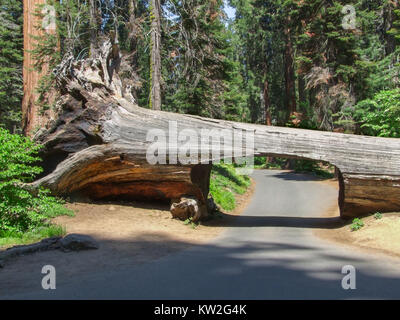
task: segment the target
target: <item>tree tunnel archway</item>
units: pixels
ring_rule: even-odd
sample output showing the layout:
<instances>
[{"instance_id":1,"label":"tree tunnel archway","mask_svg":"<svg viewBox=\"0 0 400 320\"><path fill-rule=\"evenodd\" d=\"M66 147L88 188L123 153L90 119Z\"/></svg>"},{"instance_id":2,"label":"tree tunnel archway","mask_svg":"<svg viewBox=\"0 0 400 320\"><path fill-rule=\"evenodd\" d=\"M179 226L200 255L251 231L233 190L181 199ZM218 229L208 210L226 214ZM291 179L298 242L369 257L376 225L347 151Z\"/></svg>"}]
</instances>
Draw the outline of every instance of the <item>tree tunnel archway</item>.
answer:
<instances>
[{"instance_id":1,"label":"tree tunnel archway","mask_svg":"<svg viewBox=\"0 0 400 320\"><path fill-rule=\"evenodd\" d=\"M187 141L181 141L171 134L171 122L176 123L176 129L180 132L208 130L214 132L227 130L233 133L233 139L223 142L224 150L231 150L234 157L236 152L247 156L247 134L253 136L253 155L297 158L328 162L340 169L339 186L339 205L342 217L347 218L378 211L384 212L400 210L400 139L393 139L372 137L234 122L146 109L137 106L133 98L126 94L118 75L114 73L113 78L105 77L108 72L106 63L94 63L89 59L60 66L58 83L63 88L59 102L60 107L55 119L51 119L35 136L35 140L45 145L44 154L55 152L66 155L65 159L60 158L53 171L34 183L32 187L47 186L56 194L70 194L76 192L85 192L93 196L104 196L111 192L115 195L127 193L146 195L153 197L161 196L171 198L187 193L196 195L201 201L205 201L210 170L209 162L222 160L221 146L208 139L202 144L197 159L200 164L186 164L179 160L174 162L169 153L164 164L151 165L147 158L148 150L154 141L149 141L148 134L152 130L165 133L166 142L174 141L173 149L184 147ZM111 46L104 45L98 60L106 59ZM243 137L235 139L234 132L243 132Z\"/></svg>"}]
</instances>

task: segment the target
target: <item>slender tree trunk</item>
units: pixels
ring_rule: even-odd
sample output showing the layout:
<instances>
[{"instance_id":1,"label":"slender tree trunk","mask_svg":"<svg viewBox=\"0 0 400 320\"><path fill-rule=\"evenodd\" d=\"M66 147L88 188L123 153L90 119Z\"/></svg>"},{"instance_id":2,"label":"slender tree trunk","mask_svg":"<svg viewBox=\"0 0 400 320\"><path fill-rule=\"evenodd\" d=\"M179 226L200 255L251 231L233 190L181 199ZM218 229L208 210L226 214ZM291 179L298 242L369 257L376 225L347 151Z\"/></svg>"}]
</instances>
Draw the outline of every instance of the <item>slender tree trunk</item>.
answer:
<instances>
[{"instance_id":1,"label":"slender tree trunk","mask_svg":"<svg viewBox=\"0 0 400 320\"><path fill-rule=\"evenodd\" d=\"M272 124L271 114L270 109L270 102L269 87L269 83L267 78L266 76L264 83L263 93L264 99L265 115L266 125L271 126Z\"/></svg>"},{"instance_id":2,"label":"slender tree trunk","mask_svg":"<svg viewBox=\"0 0 400 320\"><path fill-rule=\"evenodd\" d=\"M271 114L270 109L270 99L269 84L267 76L267 67L265 67L265 77L263 91L264 102L265 116L265 123L267 126L271 126L272 124ZM266 156L266 162L267 166L268 164L273 162L273 157Z\"/></svg>"},{"instance_id":3,"label":"slender tree trunk","mask_svg":"<svg viewBox=\"0 0 400 320\"><path fill-rule=\"evenodd\" d=\"M97 41L97 28L98 30L97 21L97 16L96 18L97 9L96 0L90 0L89 6L90 14L90 56L93 57L96 55Z\"/></svg>"},{"instance_id":4,"label":"slender tree trunk","mask_svg":"<svg viewBox=\"0 0 400 320\"><path fill-rule=\"evenodd\" d=\"M306 103L307 99L305 88L305 81L303 75L298 74L298 85L299 99L299 103L302 104Z\"/></svg>"},{"instance_id":5,"label":"slender tree trunk","mask_svg":"<svg viewBox=\"0 0 400 320\"><path fill-rule=\"evenodd\" d=\"M398 4L397 1L388 1L388 3L384 6L383 10L384 28L385 48L385 54L388 55L394 52L396 47L396 40L394 36L390 34L387 33L388 30L392 29L394 20L396 16L394 10L398 8Z\"/></svg>"},{"instance_id":6,"label":"slender tree trunk","mask_svg":"<svg viewBox=\"0 0 400 320\"><path fill-rule=\"evenodd\" d=\"M136 1L134 0L129 0L129 44L130 48L129 48L131 52L135 52L134 57L134 61L132 62L136 64L136 59L137 53L136 55L137 47L137 37L138 33L136 23Z\"/></svg>"},{"instance_id":7,"label":"slender tree trunk","mask_svg":"<svg viewBox=\"0 0 400 320\"><path fill-rule=\"evenodd\" d=\"M23 86L24 94L22 104L22 126L23 130L26 135L33 135L34 131L43 126L43 123L46 121L44 117L39 114L39 107L37 103L39 95L35 90L39 83L41 77L48 72L48 66L45 64L40 72L33 69L34 60L31 51L34 49L35 41L33 37L42 35L43 30L36 27L41 23L39 16L34 15L35 10L39 9L39 6L45 4L47 0L24 0L23 4L24 16L24 50L23 73ZM54 33L55 31L52 24L46 26L46 32L50 33Z\"/></svg>"},{"instance_id":8,"label":"slender tree trunk","mask_svg":"<svg viewBox=\"0 0 400 320\"><path fill-rule=\"evenodd\" d=\"M161 9L159 0L151 0L151 59L150 63L151 67L150 71L151 75L150 102L150 108L154 110L161 110L161 14L160 16Z\"/></svg>"},{"instance_id":9,"label":"slender tree trunk","mask_svg":"<svg viewBox=\"0 0 400 320\"><path fill-rule=\"evenodd\" d=\"M291 115L295 112L297 108L296 104L295 83L294 61L294 57L292 40L290 34L290 27L285 27L285 32L286 41L284 53L284 61L285 89L287 105L289 115ZM288 19L287 24L290 25L290 19Z\"/></svg>"}]
</instances>

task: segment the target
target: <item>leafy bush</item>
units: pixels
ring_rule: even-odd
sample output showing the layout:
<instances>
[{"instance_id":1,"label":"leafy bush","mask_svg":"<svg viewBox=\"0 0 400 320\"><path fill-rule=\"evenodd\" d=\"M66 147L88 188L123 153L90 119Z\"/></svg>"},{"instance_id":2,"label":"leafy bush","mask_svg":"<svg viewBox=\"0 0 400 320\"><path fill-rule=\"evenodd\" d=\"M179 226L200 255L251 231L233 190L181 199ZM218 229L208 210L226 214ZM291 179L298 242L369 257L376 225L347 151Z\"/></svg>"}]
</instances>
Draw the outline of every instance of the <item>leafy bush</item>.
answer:
<instances>
[{"instance_id":1,"label":"leafy bush","mask_svg":"<svg viewBox=\"0 0 400 320\"><path fill-rule=\"evenodd\" d=\"M258 156L260 157L254 157L254 166L257 167L261 167L266 165L267 157L263 156Z\"/></svg>"},{"instance_id":2,"label":"leafy bush","mask_svg":"<svg viewBox=\"0 0 400 320\"><path fill-rule=\"evenodd\" d=\"M360 229L364 226L364 222L360 219L359 218L355 218L352 223L351 228L350 226L351 230L352 231L356 231Z\"/></svg>"},{"instance_id":3,"label":"leafy bush","mask_svg":"<svg viewBox=\"0 0 400 320\"><path fill-rule=\"evenodd\" d=\"M353 116L355 120L359 123L362 133L367 135L385 137L400 137L400 89L394 89L396 90L382 91L375 95L373 99L363 100L356 105Z\"/></svg>"},{"instance_id":4,"label":"leafy bush","mask_svg":"<svg viewBox=\"0 0 400 320\"><path fill-rule=\"evenodd\" d=\"M26 232L47 224L46 219L65 214L73 214L70 210L64 208L61 200L50 196L49 191L42 188L38 190L37 194L33 194L24 187L24 183L31 182L38 174L42 172L42 168L34 165L39 161L38 152L41 147L26 137L14 134L10 134L7 130L0 128L0 232Z\"/></svg>"}]
</instances>

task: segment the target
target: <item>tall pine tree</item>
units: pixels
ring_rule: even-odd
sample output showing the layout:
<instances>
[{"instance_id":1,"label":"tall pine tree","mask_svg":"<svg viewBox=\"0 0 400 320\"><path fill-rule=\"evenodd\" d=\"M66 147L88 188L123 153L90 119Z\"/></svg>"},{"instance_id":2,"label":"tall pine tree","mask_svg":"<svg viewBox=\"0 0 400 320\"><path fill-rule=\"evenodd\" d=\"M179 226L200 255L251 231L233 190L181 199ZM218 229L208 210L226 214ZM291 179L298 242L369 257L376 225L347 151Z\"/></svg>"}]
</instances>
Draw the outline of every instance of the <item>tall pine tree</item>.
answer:
<instances>
[{"instance_id":1,"label":"tall pine tree","mask_svg":"<svg viewBox=\"0 0 400 320\"><path fill-rule=\"evenodd\" d=\"M0 6L1 10L0 15L0 125L5 127L10 130L20 127L21 112L20 111L23 92L22 73L23 47L22 1L18 0L0 0Z\"/></svg>"}]
</instances>

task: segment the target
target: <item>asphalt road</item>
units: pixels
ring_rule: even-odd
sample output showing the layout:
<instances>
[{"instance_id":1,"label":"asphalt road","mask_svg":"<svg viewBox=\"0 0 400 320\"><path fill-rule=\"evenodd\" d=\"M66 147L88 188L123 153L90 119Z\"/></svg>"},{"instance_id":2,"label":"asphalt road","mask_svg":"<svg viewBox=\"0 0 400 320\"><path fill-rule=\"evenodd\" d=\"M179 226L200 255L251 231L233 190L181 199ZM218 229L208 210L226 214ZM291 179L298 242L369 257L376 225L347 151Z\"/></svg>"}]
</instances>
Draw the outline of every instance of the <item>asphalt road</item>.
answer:
<instances>
[{"instance_id":1,"label":"asphalt road","mask_svg":"<svg viewBox=\"0 0 400 320\"><path fill-rule=\"evenodd\" d=\"M320 183L305 175L263 170L255 172L253 176L256 182L256 191L251 203L242 215L236 219L219 237L205 245L195 246L152 262L125 269L96 274L80 278L68 279L57 273L57 290L39 290L5 298L52 299L348 299L369 298L374 299L389 298L396 299L400 298L400 259L390 258L385 256L368 254L323 241L312 234L312 228L331 228L335 226L335 219L323 217L323 212L337 200L337 190L329 185ZM356 271L356 290L344 290L341 284L344 276L341 272L344 265L353 265Z\"/></svg>"}]
</instances>

